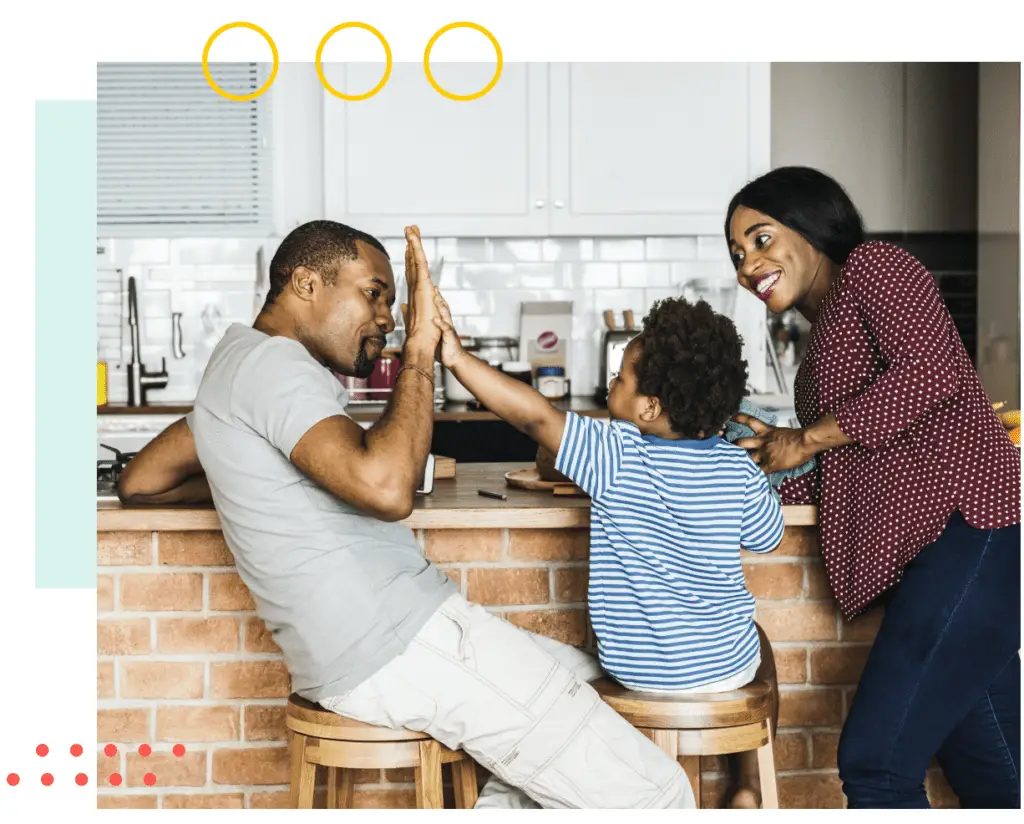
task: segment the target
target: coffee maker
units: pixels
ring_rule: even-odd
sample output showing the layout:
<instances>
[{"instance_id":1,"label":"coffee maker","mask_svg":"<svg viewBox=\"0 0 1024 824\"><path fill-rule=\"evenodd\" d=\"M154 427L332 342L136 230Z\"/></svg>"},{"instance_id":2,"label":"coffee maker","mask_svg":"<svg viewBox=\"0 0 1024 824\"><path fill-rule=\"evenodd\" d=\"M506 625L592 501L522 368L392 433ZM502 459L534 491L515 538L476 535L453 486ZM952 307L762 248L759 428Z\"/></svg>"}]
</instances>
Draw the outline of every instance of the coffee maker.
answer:
<instances>
[{"instance_id":1,"label":"coffee maker","mask_svg":"<svg viewBox=\"0 0 1024 824\"><path fill-rule=\"evenodd\" d=\"M609 383L619 372L626 346L640 332L635 327L633 311L628 310L623 313L624 328L618 329L614 312L606 309L603 313L605 328L601 352L601 362L599 376L599 384L595 391L594 398L595 402L602 405L607 403Z\"/></svg>"}]
</instances>

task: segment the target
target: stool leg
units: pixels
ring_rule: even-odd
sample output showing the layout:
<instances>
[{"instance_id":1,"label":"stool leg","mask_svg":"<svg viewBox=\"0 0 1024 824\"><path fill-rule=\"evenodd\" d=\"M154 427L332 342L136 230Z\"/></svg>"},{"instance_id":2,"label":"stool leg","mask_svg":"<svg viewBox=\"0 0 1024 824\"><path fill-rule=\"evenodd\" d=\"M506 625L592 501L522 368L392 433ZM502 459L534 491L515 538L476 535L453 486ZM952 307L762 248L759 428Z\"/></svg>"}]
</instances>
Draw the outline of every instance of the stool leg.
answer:
<instances>
[{"instance_id":1,"label":"stool leg","mask_svg":"<svg viewBox=\"0 0 1024 824\"><path fill-rule=\"evenodd\" d=\"M701 809L701 780L702 782L700 756L680 756L678 761L690 780L694 795L697 809Z\"/></svg>"},{"instance_id":2,"label":"stool leg","mask_svg":"<svg viewBox=\"0 0 1024 824\"><path fill-rule=\"evenodd\" d=\"M326 767L327 777L326 809L336 809L338 806L337 792L339 773L339 768L333 767Z\"/></svg>"},{"instance_id":3,"label":"stool leg","mask_svg":"<svg viewBox=\"0 0 1024 824\"><path fill-rule=\"evenodd\" d=\"M419 744L420 765L415 768L417 808L424 809L443 809L443 798L440 743L433 740L425 740Z\"/></svg>"},{"instance_id":4,"label":"stool leg","mask_svg":"<svg viewBox=\"0 0 1024 824\"><path fill-rule=\"evenodd\" d=\"M464 760L453 763L453 779L456 804L457 809L473 809L478 799L478 788L475 762L467 756Z\"/></svg>"},{"instance_id":5,"label":"stool leg","mask_svg":"<svg viewBox=\"0 0 1024 824\"><path fill-rule=\"evenodd\" d=\"M762 803L762 809L779 809L774 757L774 736L771 723L766 721L768 742L757 751Z\"/></svg>"},{"instance_id":6,"label":"stool leg","mask_svg":"<svg viewBox=\"0 0 1024 824\"><path fill-rule=\"evenodd\" d=\"M353 801L353 770L334 767L328 767L327 808L332 809L351 809Z\"/></svg>"},{"instance_id":7,"label":"stool leg","mask_svg":"<svg viewBox=\"0 0 1024 824\"><path fill-rule=\"evenodd\" d=\"M678 761L690 781L697 808L700 809L700 796L701 782L699 757L691 756L679 756L678 747L679 735L677 730L659 730L642 730L659 748L674 760Z\"/></svg>"},{"instance_id":8,"label":"stool leg","mask_svg":"<svg viewBox=\"0 0 1024 824\"><path fill-rule=\"evenodd\" d=\"M292 808L299 809L312 809L316 774L316 765L306 759L306 752L309 745L307 736L296 734L292 738L290 802Z\"/></svg>"}]
</instances>

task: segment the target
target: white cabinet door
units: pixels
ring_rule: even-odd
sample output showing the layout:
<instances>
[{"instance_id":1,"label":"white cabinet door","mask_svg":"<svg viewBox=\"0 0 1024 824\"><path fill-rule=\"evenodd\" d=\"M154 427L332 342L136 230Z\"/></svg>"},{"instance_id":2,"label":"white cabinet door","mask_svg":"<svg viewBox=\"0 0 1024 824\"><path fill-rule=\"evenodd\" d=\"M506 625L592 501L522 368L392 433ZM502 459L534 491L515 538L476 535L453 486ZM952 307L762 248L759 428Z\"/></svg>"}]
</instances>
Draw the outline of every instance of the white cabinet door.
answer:
<instances>
[{"instance_id":1,"label":"white cabinet door","mask_svg":"<svg viewBox=\"0 0 1024 824\"><path fill-rule=\"evenodd\" d=\"M571 234L720 234L729 199L746 182L770 169L770 64L737 63L580 63L551 65L551 233L556 235Z\"/></svg>"},{"instance_id":2,"label":"white cabinet door","mask_svg":"<svg viewBox=\"0 0 1024 824\"><path fill-rule=\"evenodd\" d=\"M484 97L471 101L452 101L431 88L420 63L396 63L386 87L370 99L348 103L324 91L325 216L386 237L400 235L404 224L417 223L426 236L543 235L548 231L547 106L547 64L505 63L499 83ZM484 87L493 76L494 64L444 63L431 66L437 82L455 94L467 94ZM348 94L363 94L379 82L381 68L371 64L326 64L325 75L332 86Z\"/></svg>"}]
</instances>

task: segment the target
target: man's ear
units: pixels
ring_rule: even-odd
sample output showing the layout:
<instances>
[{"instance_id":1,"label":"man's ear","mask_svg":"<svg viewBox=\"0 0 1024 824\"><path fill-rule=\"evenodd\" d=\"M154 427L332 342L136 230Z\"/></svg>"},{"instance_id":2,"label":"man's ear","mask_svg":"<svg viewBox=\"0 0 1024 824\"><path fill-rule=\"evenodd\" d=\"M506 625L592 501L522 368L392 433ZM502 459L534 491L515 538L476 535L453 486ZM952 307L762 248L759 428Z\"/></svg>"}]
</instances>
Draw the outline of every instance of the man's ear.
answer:
<instances>
[{"instance_id":1,"label":"man's ear","mask_svg":"<svg viewBox=\"0 0 1024 824\"><path fill-rule=\"evenodd\" d=\"M639 417L646 423L652 423L658 419L663 412L659 399L653 396L647 396L642 399L643 409Z\"/></svg>"},{"instance_id":2,"label":"man's ear","mask_svg":"<svg viewBox=\"0 0 1024 824\"><path fill-rule=\"evenodd\" d=\"M298 266L293 270L289 285L292 292L301 300L311 300L322 287L323 283L322 279L318 273L304 266Z\"/></svg>"}]
</instances>

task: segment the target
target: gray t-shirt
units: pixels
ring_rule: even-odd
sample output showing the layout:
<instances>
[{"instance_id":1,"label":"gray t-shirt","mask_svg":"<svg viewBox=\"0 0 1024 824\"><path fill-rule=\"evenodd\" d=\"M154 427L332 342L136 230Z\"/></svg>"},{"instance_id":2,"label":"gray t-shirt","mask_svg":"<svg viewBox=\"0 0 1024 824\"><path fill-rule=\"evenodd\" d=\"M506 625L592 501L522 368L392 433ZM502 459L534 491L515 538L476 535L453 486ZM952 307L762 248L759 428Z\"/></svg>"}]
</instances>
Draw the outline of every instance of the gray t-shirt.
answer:
<instances>
[{"instance_id":1,"label":"gray t-shirt","mask_svg":"<svg viewBox=\"0 0 1024 824\"><path fill-rule=\"evenodd\" d=\"M254 596L258 612L282 650L293 681L293 689L312 701L348 692L405 649L418 630L457 587L440 571L423 558L411 529L364 515L302 474L288 459L294 446L313 425L327 417L344 414L347 396L342 384L297 341L233 324L212 353L188 421L238 573Z\"/></svg>"}]
</instances>

